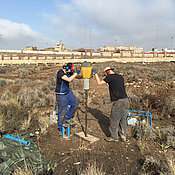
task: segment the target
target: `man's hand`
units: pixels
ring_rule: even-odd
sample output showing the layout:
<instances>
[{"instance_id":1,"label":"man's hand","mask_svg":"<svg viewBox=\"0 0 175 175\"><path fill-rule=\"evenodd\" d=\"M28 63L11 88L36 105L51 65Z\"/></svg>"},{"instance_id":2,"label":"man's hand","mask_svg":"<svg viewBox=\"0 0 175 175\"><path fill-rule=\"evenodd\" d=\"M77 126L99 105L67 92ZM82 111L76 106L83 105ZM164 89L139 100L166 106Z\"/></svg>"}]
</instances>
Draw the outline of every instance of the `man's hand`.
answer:
<instances>
[{"instance_id":1,"label":"man's hand","mask_svg":"<svg viewBox=\"0 0 175 175\"><path fill-rule=\"evenodd\" d=\"M97 73L96 69L92 69L93 73L96 74L97 74Z\"/></svg>"},{"instance_id":2,"label":"man's hand","mask_svg":"<svg viewBox=\"0 0 175 175\"><path fill-rule=\"evenodd\" d=\"M76 71L76 72L78 75L81 71L81 67L78 67Z\"/></svg>"}]
</instances>

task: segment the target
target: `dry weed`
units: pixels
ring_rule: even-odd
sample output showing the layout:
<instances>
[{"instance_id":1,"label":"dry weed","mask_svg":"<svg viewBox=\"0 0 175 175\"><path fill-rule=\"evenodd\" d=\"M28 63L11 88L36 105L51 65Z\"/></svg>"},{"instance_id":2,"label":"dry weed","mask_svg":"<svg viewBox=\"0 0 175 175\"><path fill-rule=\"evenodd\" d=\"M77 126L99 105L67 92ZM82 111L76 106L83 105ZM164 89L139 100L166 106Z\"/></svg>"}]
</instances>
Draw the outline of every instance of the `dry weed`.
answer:
<instances>
[{"instance_id":1,"label":"dry weed","mask_svg":"<svg viewBox=\"0 0 175 175\"><path fill-rule=\"evenodd\" d=\"M21 126L22 122L23 124L24 119L27 119L28 117L28 111L25 109L20 108L20 107L15 99L10 99L10 101L2 103L0 103L0 110L1 108L0 112L2 127L3 130L20 130Z\"/></svg>"},{"instance_id":2,"label":"dry weed","mask_svg":"<svg viewBox=\"0 0 175 175\"><path fill-rule=\"evenodd\" d=\"M34 88L25 88L21 90L18 93L18 97L17 95L18 103L21 105L19 106L26 107L31 107L29 108L34 107L32 108L38 107L49 106L53 106L53 105L55 101L55 96L50 91L46 93L43 88L41 89L40 87L36 87Z\"/></svg>"},{"instance_id":3,"label":"dry weed","mask_svg":"<svg viewBox=\"0 0 175 175\"><path fill-rule=\"evenodd\" d=\"M175 154L171 153L165 153L166 160L168 164L169 168L173 175L175 175Z\"/></svg>"},{"instance_id":4,"label":"dry weed","mask_svg":"<svg viewBox=\"0 0 175 175\"><path fill-rule=\"evenodd\" d=\"M22 122L21 129L22 130L26 130L30 127L31 115L29 115L29 117L23 120L25 121Z\"/></svg>"},{"instance_id":5,"label":"dry weed","mask_svg":"<svg viewBox=\"0 0 175 175\"><path fill-rule=\"evenodd\" d=\"M90 145L90 143L83 142L82 139L78 144L76 149L74 149L70 148L70 149L72 152L75 151L83 151L88 150L89 151L92 149L88 148Z\"/></svg>"},{"instance_id":6,"label":"dry weed","mask_svg":"<svg viewBox=\"0 0 175 175\"><path fill-rule=\"evenodd\" d=\"M130 91L127 92L129 99L129 107L130 109L139 110L140 108L140 97L139 97Z\"/></svg>"},{"instance_id":7,"label":"dry weed","mask_svg":"<svg viewBox=\"0 0 175 175\"><path fill-rule=\"evenodd\" d=\"M51 124L50 119L49 121L49 117L45 116L38 116L38 119L40 130L42 134L46 133L48 128Z\"/></svg>"},{"instance_id":8,"label":"dry weed","mask_svg":"<svg viewBox=\"0 0 175 175\"><path fill-rule=\"evenodd\" d=\"M29 169L25 170L22 169L18 168L20 169L16 169L12 175L35 175L31 172L33 171L27 170Z\"/></svg>"},{"instance_id":9,"label":"dry weed","mask_svg":"<svg viewBox=\"0 0 175 175\"><path fill-rule=\"evenodd\" d=\"M164 174L168 175L172 175L166 162L162 161L158 156L149 156L148 154L144 160L142 167L139 172L141 174L154 175L152 174L156 175L161 174L164 175L162 174L166 175Z\"/></svg>"},{"instance_id":10,"label":"dry weed","mask_svg":"<svg viewBox=\"0 0 175 175\"><path fill-rule=\"evenodd\" d=\"M0 127L2 130L3 123L2 119L2 115L0 115Z\"/></svg>"},{"instance_id":11,"label":"dry weed","mask_svg":"<svg viewBox=\"0 0 175 175\"><path fill-rule=\"evenodd\" d=\"M138 146L142 155L143 155L148 152L150 151L149 145L150 147L149 143L143 140L137 142L137 146Z\"/></svg>"},{"instance_id":12,"label":"dry weed","mask_svg":"<svg viewBox=\"0 0 175 175\"><path fill-rule=\"evenodd\" d=\"M11 91L7 89L2 95L1 98L2 102L4 100L5 101L6 100L10 100L12 98L12 94Z\"/></svg>"},{"instance_id":13,"label":"dry weed","mask_svg":"<svg viewBox=\"0 0 175 175\"><path fill-rule=\"evenodd\" d=\"M89 166L84 170L80 170L79 173L79 175L105 175L106 173L102 170L102 166L100 169L97 165L95 161L94 163Z\"/></svg>"},{"instance_id":14,"label":"dry weed","mask_svg":"<svg viewBox=\"0 0 175 175\"><path fill-rule=\"evenodd\" d=\"M166 147L170 147L175 148L175 133L174 126L169 125L168 127L160 128L160 132L159 130L160 134L159 133L160 137L160 144L162 144L166 146Z\"/></svg>"}]
</instances>

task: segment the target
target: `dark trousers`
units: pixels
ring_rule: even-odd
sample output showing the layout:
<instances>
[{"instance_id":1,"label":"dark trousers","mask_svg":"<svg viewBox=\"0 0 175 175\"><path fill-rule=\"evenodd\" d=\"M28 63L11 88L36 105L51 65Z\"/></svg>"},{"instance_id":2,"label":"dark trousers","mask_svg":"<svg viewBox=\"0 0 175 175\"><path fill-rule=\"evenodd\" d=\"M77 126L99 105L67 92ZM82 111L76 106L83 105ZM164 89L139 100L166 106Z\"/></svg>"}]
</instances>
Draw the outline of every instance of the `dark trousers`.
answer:
<instances>
[{"instance_id":1,"label":"dark trousers","mask_svg":"<svg viewBox=\"0 0 175 175\"><path fill-rule=\"evenodd\" d=\"M61 132L62 128L62 126L65 122L65 120L69 120L74 117L76 110L77 112L78 106L78 102L75 96L72 91L70 91L65 95L56 95L56 99L58 104L58 128ZM68 105L70 106L68 109Z\"/></svg>"},{"instance_id":2,"label":"dark trousers","mask_svg":"<svg viewBox=\"0 0 175 175\"><path fill-rule=\"evenodd\" d=\"M125 99L120 99L114 102L111 110L110 127L111 137L114 139L118 139L118 138L120 134L120 137L124 136L125 138L127 134L127 117L128 105L129 101L128 98L123 98Z\"/></svg>"}]
</instances>

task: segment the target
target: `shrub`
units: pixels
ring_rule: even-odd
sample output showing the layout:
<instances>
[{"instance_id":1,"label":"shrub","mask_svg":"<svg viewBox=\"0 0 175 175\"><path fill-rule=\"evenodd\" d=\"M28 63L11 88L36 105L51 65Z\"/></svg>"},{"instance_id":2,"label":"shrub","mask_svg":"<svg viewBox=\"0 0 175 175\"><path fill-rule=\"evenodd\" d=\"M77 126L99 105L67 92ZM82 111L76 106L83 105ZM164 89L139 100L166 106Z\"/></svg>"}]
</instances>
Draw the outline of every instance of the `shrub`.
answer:
<instances>
[{"instance_id":1,"label":"shrub","mask_svg":"<svg viewBox=\"0 0 175 175\"><path fill-rule=\"evenodd\" d=\"M165 153L165 157L168 164L170 171L171 169L172 174L175 174L175 154L172 152L167 152L169 153Z\"/></svg>"},{"instance_id":2,"label":"shrub","mask_svg":"<svg viewBox=\"0 0 175 175\"><path fill-rule=\"evenodd\" d=\"M0 113L2 120L1 118L2 128L4 130L10 130L8 131L16 130L20 130L23 122L24 120L28 119L29 115L27 110L25 109L21 109L17 104L12 101L10 103L4 104L0 104Z\"/></svg>"},{"instance_id":3,"label":"shrub","mask_svg":"<svg viewBox=\"0 0 175 175\"><path fill-rule=\"evenodd\" d=\"M165 128L160 128L160 133L161 137L160 140L161 144L174 148L175 148L175 133L174 126L169 126Z\"/></svg>"},{"instance_id":4,"label":"shrub","mask_svg":"<svg viewBox=\"0 0 175 175\"><path fill-rule=\"evenodd\" d=\"M171 95L165 98L165 103L168 115L172 117L175 117L175 96L173 95Z\"/></svg>"},{"instance_id":5,"label":"shrub","mask_svg":"<svg viewBox=\"0 0 175 175\"><path fill-rule=\"evenodd\" d=\"M33 88L26 88L19 91L18 94L17 99L20 106L25 107L35 107L33 108L38 107L49 106L53 106L55 102L55 97L53 93L48 93L50 92L49 90L47 94L44 90L43 92L43 88L35 87L35 88L31 89Z\"/></svg>"},{"instance_id":6,"label":"shrub","mask_svg":"<svg viewBox=\"0 0 175 175\"><path fill-rule=\"evenodd\" d=\"M14 84L17 85L22 85L23 83L23 81L19 79L18 79L14 81Z\"/></svg>"},{"instance_id":7,"label":"shrub","mask_svg":"<svg viewBox=\"0 0 175 175\"><path fill-rule=\"evenodd\" d=\"M6 90L3 94L2 93L1 100L10 100L12 98L12 94L11 94L10 90Z\"/></svg>"},{"instance_id":8,"label":"shrub","mask_svg":"<svg viewBox=\"0 0 175 175\"><path fill-rule=\"evenodd\" d=\"M133 75L134 76L129 76L127 79L127 83L138 82L138 80L137 76Z\"/></svg>"},{"instance_id":9,"label":"shrub","mask_svg":"<svg viewBox=\"0 0 175 175\"><path fill-rule=\"evenodd\" d=\"M47 88L48 86L50 90L54 90L55 88L55 84L56 84L54 79L50 79L47 83Z\"/></svg>"},{"instance_id":10,"label":"shrub","mask_svg":"<svg viewBox=\"0 0 175 175\"><path fill-rule=\"evenodd\" d=\"M136 95L134 94L130 91L128 91L127 94L128 94L129 102L129 107L130 109L139 110L140 108L140 98Z\"/></svg>"},{"instance_id":11,"label":"shrub","mask_svg":"<svg viewBox=\"0 0 175 175\"><path fill-rule=\"evenodd\" d=\"M154 175L158 174L157 175L159 174L166 175L171 175L171 173L168 166L166 162L164 162L161 160L156 156L145 156L147 157L143 160L142 161L142 167L139 172L140 175L145 174Z\"/></svg>"},{"instance_id":12,"label":"shrub","mask_svg":"<svg viewBox=\"0 0 175 175\"><path fill-rule=\"evenodd\" d=\"M28 70L25 68L22 68L18 69L19 76L21 79L27 77L29 74Z\"/></svg>"},{"instance_id":13,"label":"shrub","mask_svg":"<svg viewBox=\"0 0 175 175\"><path fill-rule=\"evenodd\" d=\"M0 86L4 86L7 85L7 81L3 79L1 80L0 81Z\"/></svg>"},{"instance_id":14,"label":"shrub","mask_svg":"<svg viewBox=\"0 0 175 175\"><path fill-rule=\"evenodd\" d=\"M7 70L6 68L1 68L0 70L0 74L6 74Z\"/></svg>"},{"instance_id":15,"label":"shrub","mask_svg":"<svg viewBox=\"0 0 175 175\"><path fill-rule=\"evenodd\" d=\"M173 92L166 90L168 89L157 89L153 92L145 92L141 98L141 102L142 104L145 108L156 109L160 116L174 116L175 106L175 97L173 93Z\"/></svg>"}]
</instances>

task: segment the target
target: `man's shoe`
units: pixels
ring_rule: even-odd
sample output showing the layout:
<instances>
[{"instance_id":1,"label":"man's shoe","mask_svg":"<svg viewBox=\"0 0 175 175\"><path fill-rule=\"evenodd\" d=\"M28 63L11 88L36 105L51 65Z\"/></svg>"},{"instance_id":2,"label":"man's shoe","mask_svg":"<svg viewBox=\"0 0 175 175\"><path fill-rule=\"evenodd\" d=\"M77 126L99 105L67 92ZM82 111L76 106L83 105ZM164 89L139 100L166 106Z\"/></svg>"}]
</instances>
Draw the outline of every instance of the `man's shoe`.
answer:
<instances>
[{"instance_id":1,"label":"man's shoe","mask_svg":"<svg viewBox=\"0 0 175 175\"><path fill-rule=\"evenodd\" d=\"M121 137L121 141L124 142L129 142L129 140L125 138L123 140Z\"/></svg>"},{"instance_id":2,"label":"man's shoe","mask_svg":"<svg viewBox=\"0 0 175 175\"><path fill-rule=\"evenodd\" d=\"M62 132L60 130L58 135L61 136L62 136Z\"/></svg>"},{"instance_id":3,"label":"man's shoe","mask_svg":"<svg viewBox=\"0 0 175 175\"><path fill-rule=\"evenodd\" d=\"M110 142L115 142L120 140L117 139L113 139L112 137L108 137L104 139L105 141Z\"/></svg>"},{"instance_id":4,"label":"man's shoe","mask_svg":"<svg viewBox=\"0 0 175 175\"><path fill-rule=\"evenodd\" d=\"M127 138L125 137L127 136L122 135L121 137L121 141L124 142L128 142Z\"/></svg>"}]
</instances>

